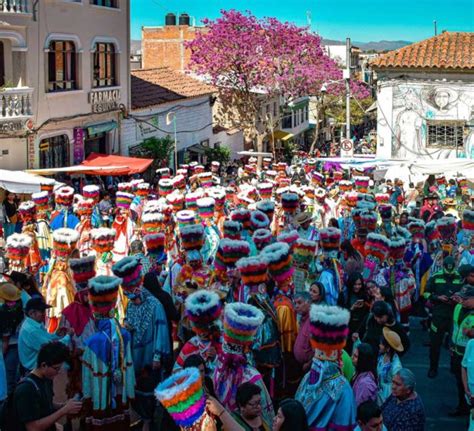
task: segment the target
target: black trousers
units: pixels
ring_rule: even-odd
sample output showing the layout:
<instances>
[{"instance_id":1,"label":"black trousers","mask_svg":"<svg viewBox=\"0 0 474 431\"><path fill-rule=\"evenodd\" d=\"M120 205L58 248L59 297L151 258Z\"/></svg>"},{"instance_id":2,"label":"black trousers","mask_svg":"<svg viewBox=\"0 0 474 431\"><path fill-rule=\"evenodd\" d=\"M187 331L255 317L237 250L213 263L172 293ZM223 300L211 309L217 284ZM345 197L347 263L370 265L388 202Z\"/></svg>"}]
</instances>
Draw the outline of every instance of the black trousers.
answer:
<instances>
[{"instance_id":1,"label":"black trousers","mask_svg":"<svg viewBox=\"0 0 474 431\"><path fill-rule=\"evenodd\" d=\"M443 342L445 335L450 333L452 324L449 319L441 320L437 320L432 322L430 330L430 369L437 370L439 365L440 353Z\"/></svg>"},{"instance_id":2,"label":"black trousers","mask_svg":"<svg viewBox=\"0 0 474 431\"><path fill-rule=\"evenodd\" d=\"M451 371L455 376L458 395L458 408L463 409L468 409L468 407L465 395L464 386L462 380L462 362L463 356L452 352L451 361Z\"/></svg>"}]
</instances>

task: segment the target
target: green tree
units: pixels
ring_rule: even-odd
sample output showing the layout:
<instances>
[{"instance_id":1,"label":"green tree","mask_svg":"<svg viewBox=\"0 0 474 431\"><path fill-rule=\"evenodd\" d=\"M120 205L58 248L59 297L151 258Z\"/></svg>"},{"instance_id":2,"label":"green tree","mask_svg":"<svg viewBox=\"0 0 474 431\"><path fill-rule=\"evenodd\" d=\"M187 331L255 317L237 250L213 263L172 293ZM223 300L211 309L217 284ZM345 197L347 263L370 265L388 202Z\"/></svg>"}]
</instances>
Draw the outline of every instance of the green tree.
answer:
<instances>
[{"instance_id":1,"label":"green tree","mask_svg":"<svg viewBox=\"0 0 474 431\"><path fill-rule=\"evenodd\" d=\"M169 135L162 138L152 137L144 140L141 144L141 152L144 157L154 158L153 159L160 164L164 161L168 162L170 156L174 149L174 141Z\"/></svg>"},{"instance_id":2,"label":"green tree","mask_svg":"<svg viewBox=\"0 0 474 431\"><path fill-rule=\"evenodd\" d=\"M231 152L229 148L225 147L217 147L215 148L206 148L205 150L205 154L209 162L210 161L217 161L221 163L222 166L230 161Z\"/></svg>"}]
</instances>

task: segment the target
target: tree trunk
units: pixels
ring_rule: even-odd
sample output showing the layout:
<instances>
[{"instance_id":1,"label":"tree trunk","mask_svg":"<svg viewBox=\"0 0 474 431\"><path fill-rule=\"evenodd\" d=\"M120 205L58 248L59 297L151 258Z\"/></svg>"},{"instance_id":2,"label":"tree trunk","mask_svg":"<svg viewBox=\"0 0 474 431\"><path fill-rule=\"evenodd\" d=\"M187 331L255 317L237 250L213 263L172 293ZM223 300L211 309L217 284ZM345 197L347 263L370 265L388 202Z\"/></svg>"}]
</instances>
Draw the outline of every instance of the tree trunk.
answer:
<instances>
[{"instance_id":1,"label":"tree trunk","mask_svg":"<svg viewBox=\"0 0 474 431\"><path fill-rule=\"evenodd\" d=\"M256 136L257 148L257 152L263 152L263 143L265 136L265 134L259 133L258 132ZM261 169L263 164L263 158L260 154L257 158L258 160L258 168Z\"/></svg>"},{"instance_id":2,"label":"tree trunk","mask_svg":"<svg viewBox=\"0 0 474 431\"><path fill-rule=\"evenodd\" d=\"M315 148L317 143L318 143L319 137L319 132L320 128L319 121L319 105L316 105L316 123L314 132L313 141L310 148L309 155L314 155Z\"/></svg>"}]
</instances>

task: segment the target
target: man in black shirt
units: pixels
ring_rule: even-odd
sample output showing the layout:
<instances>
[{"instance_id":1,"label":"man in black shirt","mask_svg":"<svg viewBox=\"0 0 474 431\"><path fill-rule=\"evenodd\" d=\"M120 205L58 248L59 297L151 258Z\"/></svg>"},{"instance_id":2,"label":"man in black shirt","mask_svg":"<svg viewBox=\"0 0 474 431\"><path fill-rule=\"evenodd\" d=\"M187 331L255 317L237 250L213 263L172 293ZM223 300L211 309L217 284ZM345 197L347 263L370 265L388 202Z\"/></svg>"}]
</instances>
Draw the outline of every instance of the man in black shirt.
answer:
<instances>
[{"instance_id":1,"label":"man in black shirt","mask_svg":"<svg viewBox=\"0 0 474 431\"><path fill-rule=\"evenodd\" d=\"M15 419L17 422L15 429L19 431L56 431L55 423L64 416L77 414L81 410L82 402L74 399L70 399L63 405L58 405L53 402L53 380L58 374L61 369L63 363L67 360L69 352L66 346L59 342L50 342L42 346L38 354L37 367L20 382L15 390L13 398L13 408Z\"/></svg>"}]
</instances>

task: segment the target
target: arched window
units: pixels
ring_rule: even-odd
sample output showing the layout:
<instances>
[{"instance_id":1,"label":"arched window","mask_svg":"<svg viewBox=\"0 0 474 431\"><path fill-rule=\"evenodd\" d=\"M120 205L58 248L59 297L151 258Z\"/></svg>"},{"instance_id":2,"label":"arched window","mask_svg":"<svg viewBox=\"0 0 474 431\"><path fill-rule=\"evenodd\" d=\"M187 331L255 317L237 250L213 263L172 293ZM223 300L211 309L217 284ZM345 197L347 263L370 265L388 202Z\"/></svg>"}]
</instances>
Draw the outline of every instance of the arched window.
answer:
<instances>
[{"instance_id":1,"label":"arched window","mask_svg":"<svg viewBox=\"0 0 474 431\"><path fill-rule=\"evenodd\" d=\"M94 47L93 62L93 87L97 88L104 87L108 87L117 85L116 68L116 53L114 43L97 42Z\"/></svg>"},{"instance_id":2,"label":"arched window","mask_svg":"<svg viewBox=\"0 0 474 431\"><path fill-rule=\"evenodd\" d=\"M77 54L74 42L65 40L54 40L49 43L48 60L48 92L68 91L77 89Z\"/></svg>"}]
</instances>

